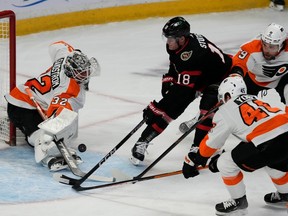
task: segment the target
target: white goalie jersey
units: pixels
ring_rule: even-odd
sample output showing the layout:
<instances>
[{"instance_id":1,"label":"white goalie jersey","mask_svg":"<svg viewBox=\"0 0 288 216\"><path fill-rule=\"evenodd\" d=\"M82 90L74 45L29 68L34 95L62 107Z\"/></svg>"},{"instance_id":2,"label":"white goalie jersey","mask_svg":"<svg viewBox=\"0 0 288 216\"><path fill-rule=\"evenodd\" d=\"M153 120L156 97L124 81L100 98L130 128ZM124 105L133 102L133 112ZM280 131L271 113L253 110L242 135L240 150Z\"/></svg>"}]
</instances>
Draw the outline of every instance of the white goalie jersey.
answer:
<instances>
[{"instance_id":1,"label":"white goalie jersey","mask_svg":"<svg viewBox=\"0 0 288 216\"><path fill-rule=\"evenodd\" d=\"M49 51L53 64L47 71L43 73L39 76L35 78L30 79L24 84L18 86L10 92L10 94L5 95L6 100L11 104L20 107L28 109L36 109L34 105L25 90L25 88L28 86L32 91L33 96L40 105L44 112L48 117L56 110L61 106L76 112L84 106L85 100L85 90L83 85L77 83L74 78L69 78L64 72L64 68L65 60L68 54L72 52L75 49L73 47L63 41L59 41L54 43L49 46Z\"/></svg>"}]
</instances>

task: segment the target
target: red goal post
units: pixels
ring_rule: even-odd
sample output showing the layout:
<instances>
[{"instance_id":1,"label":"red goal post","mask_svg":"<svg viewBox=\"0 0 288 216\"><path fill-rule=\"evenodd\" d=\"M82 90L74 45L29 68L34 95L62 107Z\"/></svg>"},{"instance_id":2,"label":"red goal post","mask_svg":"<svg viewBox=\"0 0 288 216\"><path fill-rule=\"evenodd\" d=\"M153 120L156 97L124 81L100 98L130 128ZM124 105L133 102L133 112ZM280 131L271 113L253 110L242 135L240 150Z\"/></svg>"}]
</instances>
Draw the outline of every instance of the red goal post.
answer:
<instances>
[{"instance_id":1,"label":"red goal post","mask_svg":"<svg viewBox=\"0 0 288 216\"><path fill-rule=\"evenodd\" d=\"M4 95L10 92L10 90L14 88L16 84L16 17L14 12L10 10L0 11L0 140L4 141L10 145L16 145L16 130L12 123L11 124L9 120L7 114L7 103L4 97Z\"/></svg>"}]
</instances>

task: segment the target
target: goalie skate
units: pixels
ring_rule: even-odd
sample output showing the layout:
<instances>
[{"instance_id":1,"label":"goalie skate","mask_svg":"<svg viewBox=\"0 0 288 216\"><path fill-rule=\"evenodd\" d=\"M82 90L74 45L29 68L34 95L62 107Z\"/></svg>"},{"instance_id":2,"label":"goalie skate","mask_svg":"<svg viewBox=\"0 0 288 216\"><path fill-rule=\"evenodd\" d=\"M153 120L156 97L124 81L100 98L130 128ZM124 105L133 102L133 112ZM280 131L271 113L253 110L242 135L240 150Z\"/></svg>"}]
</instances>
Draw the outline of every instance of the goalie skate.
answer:
<instances>
[{"instance_id":1,"label":"goalie skate","mask_svg":"<svg viewBox=\"0 0 288 216\"><path fill-rule=\"evenodd\" d=\"M63 157L54 157L50 158L47 165L49 170L53 172L59 171L64 169L68 168L68 165ZM80 164L84 162L83 161L80 156L77 155L72 153L72 156L76 162L76 164Z\"/></svg>"},{"instance_id":2,"label":"goalie skate","mask_svg":"<svg viewBox=\"0 0 288 216\"><path fill-rule=\"evenodd\" d=\"M50 159L47 165L48 165L48 169L53 172L59 171L64 169L68 168L68 166L65 160L63 159L65 158L59 157L54 157Z\"/></svg>"}]
</instances>

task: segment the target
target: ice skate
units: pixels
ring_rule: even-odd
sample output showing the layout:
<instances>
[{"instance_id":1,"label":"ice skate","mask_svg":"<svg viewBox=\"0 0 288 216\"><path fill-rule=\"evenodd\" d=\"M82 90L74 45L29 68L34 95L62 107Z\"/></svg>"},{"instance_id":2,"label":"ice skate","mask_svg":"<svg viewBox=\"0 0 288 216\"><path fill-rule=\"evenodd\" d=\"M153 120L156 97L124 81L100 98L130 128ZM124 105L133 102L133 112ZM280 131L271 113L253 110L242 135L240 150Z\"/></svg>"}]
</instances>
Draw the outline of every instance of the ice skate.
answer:
<instances>
[{"instance_id":1,"label":"ice skate","mask_svg":"<svg viewBox=\"0 0 288 216\"><path fill-rule=\"evenodd\" d=\"M247 207L248 209L248 203L246 198L246 194L242 197L237 199L230 199L230 200L219 203L215 206L216 211L216 215L227 215L231 216L242 215L246 215L248 212Z\"/></svg>"},{"instance_id":2,"label":"ice skate","mask_svg":"<svg viewBox=\"0 0 288 216\"><path fill-rule=\"evenodd\" d=\"M288 193L282 194L278 192L273 192L268 194L267 193L264 197L264 202L265 200L266 204L274 207L283 208L287 208L288 204Z\"/></svg>"},{"instance_id":3,"label":"ice skate","mask_svg":"<svg viewBox=\"0 0 288 216\"><path fill-rule=\"evenodd\" d=\"M131 163L135 165L136 166L140 164L140 163L144 161L145 156L145 152L147 152L147 150L146 150L149 144L150 143L144 142L137 142L134 146L131 151L132 153L132 155L130 159Z\"/></svg>"},{"instance_id":4,"label":"ice skate","mask_svg":"<svg viewBox=\"0 0 288 216\"><path fill-rule=\"evenodd\" d=\"M53 172L61 170L68 168L68 165L63 157L59 156L61 157L49 157L47 165L49 170ZM75 160L77 165L83 163L83 161L80 156L79 156L76 154L72 154L73 159ZM43 165L45 165L44 162Z\"/></svg>"},{"instance_id":5,"label":"ice skate","mask_svg":"<svg viewBox=\"0 0 288 216\"><path fill-rule=\"evenodd\" d=\"M68 166L66 162L63 157L53 157L51 158L50 158L47 165L49 170L53 172L59 171L64 169L68 168Z\"/></svg>"}]
</instances>

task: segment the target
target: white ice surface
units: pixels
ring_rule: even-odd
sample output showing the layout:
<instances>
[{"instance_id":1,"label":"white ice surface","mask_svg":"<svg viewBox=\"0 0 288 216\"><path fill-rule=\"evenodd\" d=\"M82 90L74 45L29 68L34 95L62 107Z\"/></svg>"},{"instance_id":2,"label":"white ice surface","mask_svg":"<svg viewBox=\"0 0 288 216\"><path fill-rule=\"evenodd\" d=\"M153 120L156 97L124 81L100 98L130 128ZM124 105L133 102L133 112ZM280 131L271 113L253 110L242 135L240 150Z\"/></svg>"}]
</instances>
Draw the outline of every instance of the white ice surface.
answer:
<instances>
[{"instance_id":1,"label":"white ice surface","mask_svg":"<svg viewBox=\"0 0 288 216\"><path fill-rule=\"evenodd\" d=\"M79 135L74 144L85 143L89 150L81 155L88 157L83 165L84 169L89 170L121 140L127 135L130 131L142 118L142 111L152 99L160 100L161 76L167 71L168 63L168 56L165 50L165 44L161 37L161 30L168 18L153 18L139 21L115 23L103 25L86 26L30 35L17 38L17 83L21 83L28 79L46 70L51 64L48 53L48 45L58 40L65 40L89 55L97 58L102 68L102 76L91 79L90 90L87 94L87 101L79 116ZM68 186L62 185L52 180L50 172L34 163L32 150L22 145L12 148L8 148L3 143L0 155L1 167L0 178L2 185L0 191L1 215L14 216L19 215L40 216L77 216L81 215L90 216L94 215L105 216L115 215L128 216L189 216L203 216L214 215L214 207L216 203L226 200L230 197L223 184L219 175L204 171L198 177L187 180L181 175L131 184L79 193L75 192ZM287 10L281 13L266 9L258 9L241 12L217 13L205 15L184 16L190 22L192 32L203 34L226 52L234 54L240 45L258 34L271 22L276 22L283 25L288 29L288 15ZM182 121L189 119L197 113L198 100L189 106L185 113L170 125L165 132L153 141L153 145L148 148L149 153L146 158L144 166L136 168L129 164L128 159L131 149L144 127L125 144L103 165L104 169L95 172L109 175L109 170L115 166L126 173L136 175L152 162L179 137L178 126ZM249 208L249 215L254 216L287 215L287 211L268 208L263 201L263 196L267 193L275 190L269 178L264 171L260 170L253 173L245 173L245 178ZM184 140L154 167L147 175L172 171L181 169L184 156L187 152L193 140L193 134ZM233 145L233 138L226 145ZM16 186L22 184L20 188Z\"/></svg>"}]
</instances>

